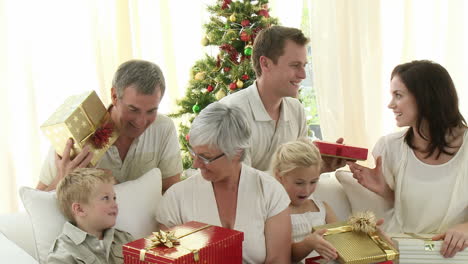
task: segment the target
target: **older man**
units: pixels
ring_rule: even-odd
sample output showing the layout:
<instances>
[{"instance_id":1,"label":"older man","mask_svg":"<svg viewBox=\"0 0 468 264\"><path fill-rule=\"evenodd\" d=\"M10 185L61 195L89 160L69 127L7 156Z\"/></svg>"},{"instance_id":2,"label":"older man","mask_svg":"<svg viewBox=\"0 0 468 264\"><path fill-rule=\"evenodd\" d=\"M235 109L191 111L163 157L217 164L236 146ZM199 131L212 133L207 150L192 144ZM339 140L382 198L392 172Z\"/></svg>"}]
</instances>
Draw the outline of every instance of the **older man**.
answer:
<instances>
[{"instance_id":1,"label":"older man","mask_svg":"<svg viewBox=\"0 0 468 264\"><path fill-rule=\"evenodd\" d=\"M120 132L119 138L115 142L108 150L98 163L96 167L111 170L117 181L122 182L137 179L152 168L160 168L162 176L162 187L164 191L173 184L179 181L182 170L182 165L179 146L175 127L171 119L163 115L157 113L159 105L165 91L165 83L163 73L157 65L148 61L132 60L122 64L115 73L111 90L112 103L108 110L115 126ZM59 181L69 172L75 168L88 166L92 156L87 147L73 159L68 156L73 143L70 139L61 157L51 148L48 156L43 165L39 182L36 188L42 190L54 190Z\"/></svg>"}]
</instances>

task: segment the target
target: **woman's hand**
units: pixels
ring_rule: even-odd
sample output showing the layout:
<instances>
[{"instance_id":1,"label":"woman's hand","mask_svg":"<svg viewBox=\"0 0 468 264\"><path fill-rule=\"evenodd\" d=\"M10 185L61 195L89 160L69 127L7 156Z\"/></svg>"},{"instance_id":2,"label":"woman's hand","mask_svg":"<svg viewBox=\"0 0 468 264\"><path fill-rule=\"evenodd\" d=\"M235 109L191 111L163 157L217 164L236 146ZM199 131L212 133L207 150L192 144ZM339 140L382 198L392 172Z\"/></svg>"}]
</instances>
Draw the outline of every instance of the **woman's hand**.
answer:
<instances>
[{"instance_id":1,"label":"woman's hand","mask_svg":"<svg viewBox=\"0 0 468 264\"><path fill-rule=\"evenodd\" d=\"M319 254L327 261L333 260L337 258L338 256L335 248L327 241L323 238L323 236L327 231L327 229L321 229L309 234L305 239L304 237L305 242Z\"/></svg>"},{"instance_id":2,"label":"woman's hand","mask_svg":"<svg viewBox=\"0 0 468 264\"><path fill-rule=\"evenodd\" d=\"M376 160L376 167L373 169L368 168L355 163L356 162L347 162L348 167L349 166L354 178L363 186L373 192L381 196L385 199L393 202L394 198L394 194L386 182L383 175L382 170L382 161L380 155Z\"/></svg>"},{"instance_id":3,"label":"woman's hand","mask_svg":"<svg viewBox=\"0 0 468 264\"><path fill-rule=\"evenodd\" d=\"M463 223L465 224L460 224L453 227L449 229L444 233L434 236L431 240L443 240L442 246L440 252L444 257L449 258L453 257L457 252L462 251L468 247L468 223Z\"/></svg>"}]
</instances>

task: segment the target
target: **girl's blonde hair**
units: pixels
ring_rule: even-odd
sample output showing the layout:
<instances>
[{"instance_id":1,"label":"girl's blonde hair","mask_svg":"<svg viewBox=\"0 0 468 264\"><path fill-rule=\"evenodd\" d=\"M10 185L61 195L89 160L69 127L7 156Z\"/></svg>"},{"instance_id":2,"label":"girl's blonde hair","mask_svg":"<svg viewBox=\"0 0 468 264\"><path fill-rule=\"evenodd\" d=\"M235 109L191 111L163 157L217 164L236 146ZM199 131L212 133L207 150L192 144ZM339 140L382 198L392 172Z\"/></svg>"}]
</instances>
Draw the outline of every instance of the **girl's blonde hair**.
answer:
<instances>
[{"instance_id":1,"label":"girl's blonde hair","mask_svg":"<svg viewBox=\"0 0 468 264\"><path fill-rule=\"evenodd\" d=\"M74 215L71 208L73 203L88 203L89 199L97 184L102 183L114 183L114 179L111 173L102 169L88 168L77 168L65 176L58 184L56 192L59 208L62 213L70 222L75 223Z\"/></svg>"},{"instance_id":2,"label":"girl's blonde hair","mask_svg":"<svg viewBox=\"0 0 468 264\"><path fill-rule=\"evenodd\" d=\"M271 167L275 177L282 176L293 170L297 168L307 168L313 166L318 166L320 169L321 163L321 156L319 151L315 145L307 138L301 138L295 141L285 143L279 146L274 155L272 160Z\"/></svg>"}]
</instances>

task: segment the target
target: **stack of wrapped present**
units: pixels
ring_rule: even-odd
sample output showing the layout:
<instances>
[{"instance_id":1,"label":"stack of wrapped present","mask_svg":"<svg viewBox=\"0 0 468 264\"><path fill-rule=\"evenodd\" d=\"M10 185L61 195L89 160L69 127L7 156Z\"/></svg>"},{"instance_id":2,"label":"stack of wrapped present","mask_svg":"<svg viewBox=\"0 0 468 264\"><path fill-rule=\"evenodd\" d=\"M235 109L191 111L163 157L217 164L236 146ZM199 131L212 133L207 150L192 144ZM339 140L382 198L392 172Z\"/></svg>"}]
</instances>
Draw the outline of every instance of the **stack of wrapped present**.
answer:
<instances>
[{"instance_id":1,"label":"stack of wrapped present","mask_svg":"<svg viewBox=\"0 0 468 264\"><path fill-rule=\"evenodd\" d=\"M93 155L91 162L95 166L102 156L118 137L118 132L113 126L108 112L95 91L91 91L78 95L70 96L49 118L41 127L42 130L49 139L58 154L62 155L68 139L72 137L74 144L71 151L70 156L72 158L82 151L85 145L88 145Z\"/></svg>"},{"instance_id":2,"label":"stack of wrapped present","mask_svg":"<svg viewBox=\"0 0 468 264\"><path fill-rule=\"evenodd\" d=\"M242 264L242 249L243 233L239 231L192 221L182 225L176 226L166 231L154 232L152 236L131 242L123 246L124 264L138 264L159 263L172 264L211 263L238 264Z\"/></svg>"},{"instance_id":3,"label":"stack of wrapped present","mask_svg":"<svg viewBox=\"0 0 468 264\"><path fill-rule=\"evenodd\" d=\"M343 264L361 264L378 263L395 260L398 256L398 252L385 238L381 233L377 231L375 221L375 215L367 212L354 215L347 221L313 227L313 232L322 229L328 229L324 235L324 239L331 243L336 248L338 255L337 262Z\"/></svg>"},{"instance_id":4,"label":"stack of wrapped present","mask_svg":"<svg viewBox=\"0 0 468 264\"><path fill-rule=\"evenodd\" d=\"M412 264L416 263L427 264L441 264L445 263L455 264L468 263L468 250L466 249L463 251L459 252L452 258L445 258L440 254L441 246L444 241L432 241L433 234L420 234L406 233L404 234L392 234L390 235L400 253L399 260L399 264Z\"/></svg>"}]
</instances>

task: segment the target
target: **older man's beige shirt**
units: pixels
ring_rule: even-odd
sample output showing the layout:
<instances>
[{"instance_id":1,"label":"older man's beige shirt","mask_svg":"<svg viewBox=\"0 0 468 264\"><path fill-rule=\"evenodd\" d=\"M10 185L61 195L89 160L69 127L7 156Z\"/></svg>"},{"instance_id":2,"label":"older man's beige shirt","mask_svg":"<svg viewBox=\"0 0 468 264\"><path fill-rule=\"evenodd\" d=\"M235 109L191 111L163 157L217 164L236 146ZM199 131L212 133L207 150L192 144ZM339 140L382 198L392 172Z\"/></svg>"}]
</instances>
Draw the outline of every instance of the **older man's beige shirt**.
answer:
<instances>
[{"instance_id":1,"label":"older man's beige shirt","mask_svg":"<svg viewBox=\"0 0 468 264\"><path fill-rule=\"evenodd\" d=\"M62 233L55 241L49 253L47 260L47 264L72 263L102 263L123 264L122 244L123 245L134 240L132 236L128 233L112 228L105 231L103 239L101 240L85 232L79 228L68 222L65 222Z\"/></svg>"},{"instance_id":2,"label":"older man's beige shirt","mask_svg":"<svg viewBox=\"0 0 468 264\"><path fill-rule=\"evenodd\" d=\"M250 165L254 168L264 171L269 170L271 159L277 148L282 144L286 142L293 141L301 137L306 137L307 133L306 118L303 106L296 98L286 97L282 99L279 121L277 122L270 117L262 102L255 82L254 84L243 90L230 95L222 99L220 102L230 105L234 105L240 107L245 113L251 125L252 132L250 148L243 162Z\"/></svg>"},{"instance_id":3,"label":"older man's beige shirt","mask_svg":"<svg viewBox=\"0 0 468 264\"><path fill-rule=\"evenodd\" d=\"M117 147L112 145L97 164L96 168L102 168L111 170L114 176L119 182L123 182L136 179L138 178L153 168L160 168L163 179L181 173L183 169L179 145L175 126L171 119L159 113L156 120L146 129L144 133L134 140L128 151L124 161L121 160ZM55 164L55 151L52 146L41 170L40 181L46 185L50 184L56 176L57 171Z\"/></svg>"}]
</instances>

